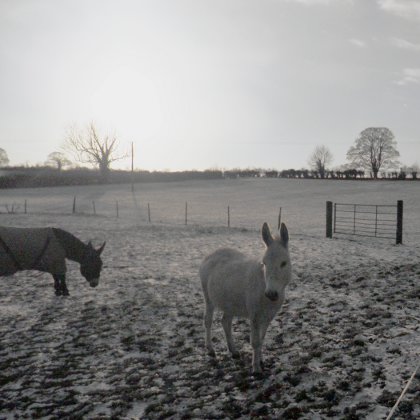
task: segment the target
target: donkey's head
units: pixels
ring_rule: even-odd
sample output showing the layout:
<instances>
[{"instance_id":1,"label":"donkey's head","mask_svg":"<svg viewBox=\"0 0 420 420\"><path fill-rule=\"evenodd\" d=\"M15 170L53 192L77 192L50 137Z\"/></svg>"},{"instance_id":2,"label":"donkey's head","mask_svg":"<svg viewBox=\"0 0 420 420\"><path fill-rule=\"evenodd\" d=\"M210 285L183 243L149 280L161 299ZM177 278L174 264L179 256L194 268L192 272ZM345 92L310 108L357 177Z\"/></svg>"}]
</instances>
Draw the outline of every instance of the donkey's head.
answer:
<instances>
[{"instance_id":1,"label":"donkey's head","mask_svg":"<svg viewBox=\"0 0 420 420\"><path fill-rule=\"evenodd\" d=\"M265 293L266 297L273 301L278 300L281 295L283 295L284 290L290 279L291 275L291 267L290 258L288 250L288 245L289 237L286 225L282 223L280 228L279 237L273 238L267 223L264 223L262 229L262 238L267 247L263 259L263 270L266 286Z\"/></svg>"},{"instance_id":2,"label":"donkey's head","mask_svg":"<svg viewBox=\"0 0 420 420\"><path fill-rule=\"evenodd\" d=\"M100 248L96 249L92 246L91 242L89 242L84 253L83 259L80 265L80 272L86 279L89 283L91 287L96 287L99 282L100 273L102 266L102 261L100 256L105 246L105 241Z\"/></svg>"}]
</instances>

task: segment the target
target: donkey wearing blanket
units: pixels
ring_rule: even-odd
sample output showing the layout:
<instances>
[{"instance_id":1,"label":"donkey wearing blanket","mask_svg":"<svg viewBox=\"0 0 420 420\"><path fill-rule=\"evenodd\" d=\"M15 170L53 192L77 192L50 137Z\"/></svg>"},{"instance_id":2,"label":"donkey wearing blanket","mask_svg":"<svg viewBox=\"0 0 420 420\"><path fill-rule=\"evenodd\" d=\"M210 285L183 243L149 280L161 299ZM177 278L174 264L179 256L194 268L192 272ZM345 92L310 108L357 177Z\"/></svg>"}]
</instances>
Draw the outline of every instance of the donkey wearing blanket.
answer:
<instances>
[{"instance_id":1,"label":"donkey wearing blanket","mask_svg":"<svg viewBox=\"0 0 420 420\"><path fill-rule=\"evenodd\" d=\"M262 369L262 359L261 352L263 342L268 326L284 302L285 296L285 288L291 279L291 264L288 249L289 234L286 225L282 223L279 237L274 239L268 226L265 222L262 228L262 236L266 248L262 261L251 259L236 250L228 249L220 249L205 258L200 268L200 275L205 301L205 313L204 322L206 330L205 342L209 355L216 356L211 341L211 330L214 308L220 309L223 313L222 323L229 350L234 358L240 357L233 343L231 329L233 315L250 319L251 335L251 343L253 350L253 373L259 373Z\"/></svg>"},{"instance_id":2,"label":"donkey wearing blanket","mask_svg":"<svg viewBox=\"0 0 420 420\"><path fill-rule=\"evenodd\" d=\"M98 285L102 262L100 257L106 242L98 249L94 249L91 243L85 244L72 234L64 230L56 228L30 228L0 227L0 276L6 276L22 270L36 270L52 274L54 281L55 295L69 295L65 280L66 270L66 258L79 263L81 273L93 288Z\"/></svg>"}]
</instances>

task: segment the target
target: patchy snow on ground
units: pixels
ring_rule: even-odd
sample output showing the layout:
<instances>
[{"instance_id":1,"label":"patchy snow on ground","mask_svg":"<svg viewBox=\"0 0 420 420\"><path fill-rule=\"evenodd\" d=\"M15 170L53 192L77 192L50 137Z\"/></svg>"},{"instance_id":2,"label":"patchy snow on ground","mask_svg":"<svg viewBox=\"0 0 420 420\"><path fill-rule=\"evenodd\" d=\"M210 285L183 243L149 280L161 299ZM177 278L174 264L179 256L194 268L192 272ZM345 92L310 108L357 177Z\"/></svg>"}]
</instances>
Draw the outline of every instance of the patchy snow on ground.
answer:
<instances>
[{"instance_id":1,"label":"patchy snow on ground","mask_svg":"<svg viewBox=\"0 0 420 420\"><path fill-rule=\"evenodd\" d=\"M28 214L0 214L0 224L11 226L57 226L68 230L84 241L108 242L103 254L104 265L99 286L93 290L81 276L77 264L69 262L68 283L70 297L55 297L51 276L30 271L0 278L0 419L29 418L61 419L66 418L143 418L147 419L174 418L302 418L385 419L420 360L420 204L419 183L321 182L286 180L231 180L223 181L138 185L133 196L129 186L72 187L67 189L7 190L1 196L0 205L28 199ZM204 349L203 300L198 275L198 267L205 256L219 247L234 247L249 255L263 255L259 228L266 219L274 228L280 205L283 219L289 229L293 276L284 306L269 327L263 349L265 368L262 376L252 376L248 321L234 320L234 335L242 356L238 361L229 357L218 314L213 327L216 358L208 357ZM404 244L396 247L392 240L338 236L325 239L325 202L329 199L341 202L387 204L404 199ZM418 372L393 418L414 419L420 416L420 376ZM156 216L151 225L147 223L146 203L152 203ZM232 228L225 227L225 208L228 204L232 209ZM75 194L82 213L71 215L72 198ZM188 226L183 225L185 200L192 215ZM91 214L91 200L96 200L97 216ZM120 207L119 219L113 213L117 199Z\"/></svg>"}]
</instances>

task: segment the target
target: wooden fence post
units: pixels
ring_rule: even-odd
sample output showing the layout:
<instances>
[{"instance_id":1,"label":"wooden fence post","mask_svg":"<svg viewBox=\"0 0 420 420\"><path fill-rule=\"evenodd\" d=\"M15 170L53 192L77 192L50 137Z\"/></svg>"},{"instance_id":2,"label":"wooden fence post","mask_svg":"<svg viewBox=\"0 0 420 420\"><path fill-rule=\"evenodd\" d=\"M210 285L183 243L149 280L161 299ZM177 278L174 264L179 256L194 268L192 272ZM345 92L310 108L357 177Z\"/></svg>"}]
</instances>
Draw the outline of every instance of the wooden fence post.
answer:
<instances>
[{"instance_id":1,"label":"wooden fence post","mask_svg":"<svg viewBox=\"0 0 420 420\"><path fill-rule=\"evenodd\" d=\"M332 238L332 230L333 222L332 224L333 218L333 204L331 201L327 201L326 204L326 237L328 238Z\"/></svg>"},{"instance_id":2,"label":"wooden fence post","mask_svg":"<svg viewBox=\"0 0 420 420\"><path fill-rule=\"evenodd\" d=\"M24 205L24 214L27 214L27 201L25 198Z\"/></svg>"},{"instance_id":3,"label":"wooden fence post","mask_svg":"<svg viewBox=\"0 0 420 420\"><path fill-rule=\"evenodd\" d=\"M337 232L336 231L337 215L337 203L334 203L333 216L333 233Z\"/></svg>"},{"instance_id":4,"label":"wooden fence post","mask_svg":"<svg viewBox=\"0 0 420 420\"><path fill-rule=\"evenodd\" d=\"M402 244L403 228L403 201L398 199L397 204L397 223L396 240L396 244Z\"/></svg>"},{"instance_id":5,"label":"wooden fence post","mask_svg":"<svg viewBox=\"0 0 420 420\"><path fill-rule=\"evenodd\" d=\"M230 228L230 206L228 206L227 209L227 216L228 228Z\"/></svg>"},{"instance_id":6,"label":"wooden fence post","mask_svg":"<svg viewBox=\"0 0 420 420\"><path fill-rule=\"evenodd\" d=\"M282 207L279 208L278 223L278 230L280 230L281 225L281 221Z\"/></svg>"},{"instance_id":7,"label":"wooden fence post","mask_svg":"<svg viewBox=\"0 0 420 420\"><path fill-rule=\"evenodd\" d=\"M185 202L185 225L187 225L188 221L188 204L189 203Z\"/></svg>"},{"instance_id":8,"label":"wooden fence post","mask_svg":"<svg viewBox=\"0 0 420 420\"><path fill-rule=\"evenodd\" d=\"M148 222L151 223L151 214L150 203L148 203Z\"/></svg>"},{"instance_id":9,"label":"wooden fence post","mask_svg":"<svg viewBox=\"0 0 420 420\"><path fill-rule=\"evenodd\" d=\"M72 213L75 214L76 212L76 196L74 196L73 202Z\"/></svg>"}]
</instances>

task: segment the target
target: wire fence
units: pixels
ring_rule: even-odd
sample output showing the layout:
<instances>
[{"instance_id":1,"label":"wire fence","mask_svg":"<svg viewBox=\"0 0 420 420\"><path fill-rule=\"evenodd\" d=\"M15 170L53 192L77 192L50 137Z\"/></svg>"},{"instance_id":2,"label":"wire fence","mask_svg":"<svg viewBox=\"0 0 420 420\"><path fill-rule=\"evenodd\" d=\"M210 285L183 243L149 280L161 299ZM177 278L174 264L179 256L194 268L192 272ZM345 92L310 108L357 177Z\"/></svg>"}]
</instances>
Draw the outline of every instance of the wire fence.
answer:
<instances>
[{"instance_id":1,"label":"wire fence","mask_svg":"<svg viewBox=\"0 0 420 420\"><path fill-rule=\"evenodd\" d=\"M278 228L283 219L296 235L322 235L324 208L320 205L305 205L293 202L281 207L274 199L269 204L260 199L255 199L252 194L246 195L240 194L231 197L209 196L206 192L189 194L183 199L184 194L160 195L142 195L124 191L114 194L106 194L92 193L81 195L50 193L44 195L34 193L27 198L23 195L16 197L0 197L0 214L30 215L49 216L90 216L98 218L105 218L109 221L115 220L128 225L147 224L182 225L210 227L225 227L258 230L265 221L273 228ZM330 223L327 219L327 237L338 235L366 236L375 238L396 239L397 243L402 243L402 234L406 243L418 243L420 236L417 207L407 206L408 213L404 215L404 231L402 224L402 201L401 205L401 218L398 220L398 205L383 205L336 203L331 202Z\"/></svg>"},{"instance_id":2,"label":"wire fence","mask_svg":"<svg viewBox=\"0 0 420 420\"><path fill-rule=\"evenodd\" d=\"M130 203L125 196L120 199L89 200L75 196L65 198L67 199L50 197L46 200L38 199L30 199L11 201L6 203L0 201L0 214L11 214L66 215L80 215L112 218L152 224L194 225L236 227L250 227L250 222L253 218L250 213L259 211L245 206L233 206L227 203L214 202L210 209L208 205L197 202L178 201L140 202L134 194ZM267 214L273 225L276 224L279 229L282 218L282 207L268 209Z\"/></svg>"}]
</instances>

